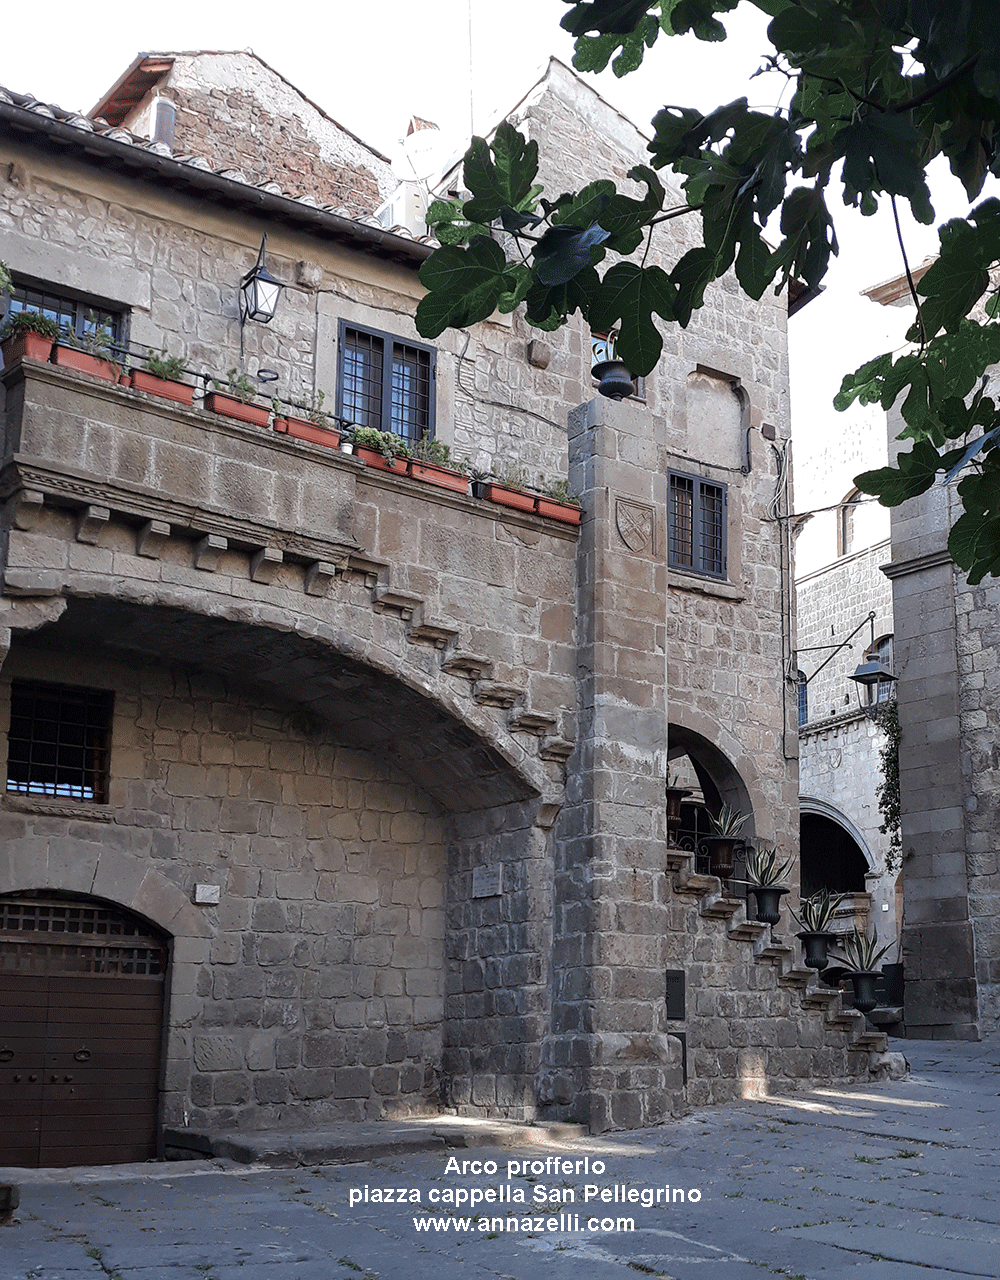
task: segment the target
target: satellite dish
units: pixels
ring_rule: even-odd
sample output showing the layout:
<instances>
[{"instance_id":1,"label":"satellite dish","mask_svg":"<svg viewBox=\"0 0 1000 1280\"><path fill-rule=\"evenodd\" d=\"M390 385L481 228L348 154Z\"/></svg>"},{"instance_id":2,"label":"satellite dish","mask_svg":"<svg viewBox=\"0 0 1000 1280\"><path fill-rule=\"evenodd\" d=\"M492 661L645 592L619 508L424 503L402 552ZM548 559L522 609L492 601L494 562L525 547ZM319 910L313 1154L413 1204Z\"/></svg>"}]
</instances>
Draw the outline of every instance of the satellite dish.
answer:
<instances>
[{"instance_id":1,"label":"satellite dish","mask_svg":"<svg viewBox=\"0 0 1000 1280\"><path fill-rule=\"evenodd\" d=\"M393 174L401 181L426 181L438 175L449 158L449 144L436 125L412 130L402 141L392 163Z\"/></svg>"}]
</instances>

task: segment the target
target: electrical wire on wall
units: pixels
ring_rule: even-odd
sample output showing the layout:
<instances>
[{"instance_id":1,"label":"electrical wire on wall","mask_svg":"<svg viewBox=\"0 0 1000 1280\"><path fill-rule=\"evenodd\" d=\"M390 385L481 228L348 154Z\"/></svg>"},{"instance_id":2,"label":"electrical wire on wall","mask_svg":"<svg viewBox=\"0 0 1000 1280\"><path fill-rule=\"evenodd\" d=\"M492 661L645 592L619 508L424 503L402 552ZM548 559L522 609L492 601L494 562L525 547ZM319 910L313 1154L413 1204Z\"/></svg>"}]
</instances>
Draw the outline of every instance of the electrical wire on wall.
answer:
<instances>
[{"instance_id":1,"label":"electrical wire on wall","mask_svg":"<svg viewBox=\"0 0 1000 1280\"><path fill-rule=\"evenodd\" d=\"M790 441L785 440L780 447L775 444L771 446L777 460L777 476L773 495L766 508L766 518L777 524L779 532L779 571L781 622L782 668L785 677L782 682L783 737L783 756L785 760L797 758L797 752L790 755L787 744L788 704L790 686L796 674L792 669L793 648L790 526L787 514L790 473Z\"/></svg>"}]
</instances>

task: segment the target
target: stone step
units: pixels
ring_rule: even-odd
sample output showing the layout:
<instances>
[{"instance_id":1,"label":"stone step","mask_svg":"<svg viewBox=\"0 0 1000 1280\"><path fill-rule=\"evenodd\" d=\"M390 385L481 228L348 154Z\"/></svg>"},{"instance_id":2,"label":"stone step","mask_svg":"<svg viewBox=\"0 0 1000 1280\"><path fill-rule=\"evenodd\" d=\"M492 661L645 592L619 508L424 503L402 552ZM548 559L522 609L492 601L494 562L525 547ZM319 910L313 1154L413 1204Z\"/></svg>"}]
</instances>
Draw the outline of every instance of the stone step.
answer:
<instances>
[{"instance_id":1,"label":"stone step","mask_svg":"<svg viewBox=\"0 0 1000 1280\"><path fill-rule=\"evenodd\" d=\"M805 988L813 979L815 975L813 970L794 966L779 974L778 983L783 986Z\"/></svg>"},{"instance_id":2,"label":"stone step","mask_svg":"<svg viewBox=\"0 0 1000 1280\"><path fill-rule=\"evenodd\" d=\"M744 907L742 899L726 896L719 897L709 897L708 901L703 901L700 907L700 914L704 917L716 919L730 919Z\"/></svg>"},{"instance_id":3,"label":"stone step","mask_svg":"<svg viewBox=\"0 0 1000 1280\"><path fill-rule=\"evenodd\" d=\"M704 897L713 892L721 895L721 883L717 877L691 872L685 873L681 872L675 881L674 892L693 896Z\"/></svg>"},{"instance_id":4,"label":"stone step","mask_svg":"<svg viewBox=\"0 0 1000 1280\"><path fill-rule=\"evenodd\" d=\"M745 919L731 924L727 932L730 937L740 941L755 942L762 939L768 934L769 926L765 923ZM764 953L755 952L756 956Z\"/></svg>"}]
</instances>

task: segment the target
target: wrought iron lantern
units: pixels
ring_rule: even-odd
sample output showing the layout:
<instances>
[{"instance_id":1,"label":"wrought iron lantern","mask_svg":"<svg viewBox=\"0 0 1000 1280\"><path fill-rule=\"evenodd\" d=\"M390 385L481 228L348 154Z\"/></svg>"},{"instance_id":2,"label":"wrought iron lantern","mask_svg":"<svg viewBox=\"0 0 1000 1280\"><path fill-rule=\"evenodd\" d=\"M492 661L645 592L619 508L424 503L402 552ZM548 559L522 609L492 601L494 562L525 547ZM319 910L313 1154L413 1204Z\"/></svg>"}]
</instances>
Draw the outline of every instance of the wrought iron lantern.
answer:
<instances>
[{"instance_id":1,"label":"wrought iron lantern","mask_svg":"<svg viewBox=\"0 0 1000 1280\"><path fill-rule=\"evenodd\" d=\"M240 287L241 298L240 303L241 326L249 320L265 324L269 323L274 317L283 286L268 270L266 264L266 250L267 234L263 238L255 265L242 279Z\"/></svg>"},{"instance_id":2,"label":"wrought iron lantern","mask_svg":"<svg viewBox=\"0 0 1000 1280\"><path fill-rule=\"evenodd\" d=\"M859 700L861 700L861 688L864 687L868 692L868 700L863 709L870 718L875 716L880 701L885 700L879 697L880 686L890 686L899 679L884 664L879 658L869 656L867 660L861 663L848 678L857 684Z\"/></svg>"}]
</instances>

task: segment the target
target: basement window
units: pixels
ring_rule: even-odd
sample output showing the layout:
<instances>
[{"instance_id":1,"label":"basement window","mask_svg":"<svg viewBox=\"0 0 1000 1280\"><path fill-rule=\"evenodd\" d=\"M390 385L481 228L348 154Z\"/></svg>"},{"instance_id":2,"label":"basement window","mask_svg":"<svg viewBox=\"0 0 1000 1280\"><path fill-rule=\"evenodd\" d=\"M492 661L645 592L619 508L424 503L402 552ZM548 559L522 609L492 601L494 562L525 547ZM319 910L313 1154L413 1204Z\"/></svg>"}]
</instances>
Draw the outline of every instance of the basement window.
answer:
<instances>
[{"instance_id":1,"label":"basement window","mask_svg":"<svg viewBox=\"0 0 1000 1280\"><path fill-rule=\"evenodd\" d=\"M109 691L33 682L14 682L11 689L11 708L8 741L7 790L12 793L98 803L108 803L108 767L113 694Z\"/></svg>"}]
</instances>

